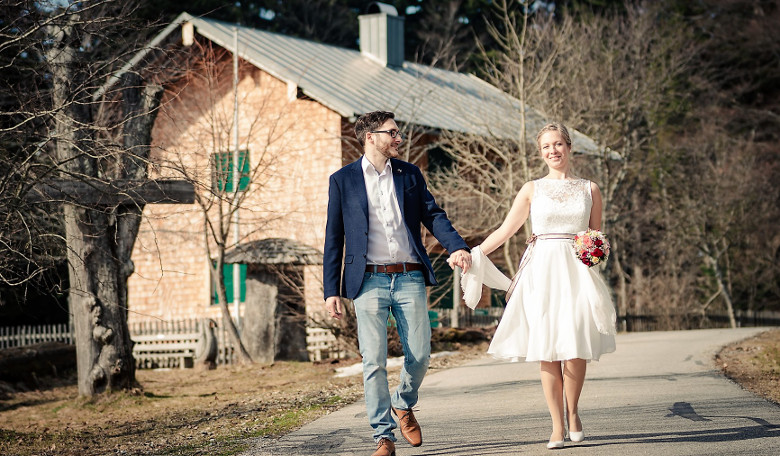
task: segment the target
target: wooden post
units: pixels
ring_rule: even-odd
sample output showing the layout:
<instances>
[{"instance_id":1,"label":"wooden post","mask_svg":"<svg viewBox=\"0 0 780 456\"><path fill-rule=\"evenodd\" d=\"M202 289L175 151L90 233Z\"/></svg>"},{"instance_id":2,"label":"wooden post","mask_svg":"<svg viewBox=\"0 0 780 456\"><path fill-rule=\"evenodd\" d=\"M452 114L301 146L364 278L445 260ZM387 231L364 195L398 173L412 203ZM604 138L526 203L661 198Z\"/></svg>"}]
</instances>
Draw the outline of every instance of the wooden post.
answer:
<instances>
[{"instance_id":1,"label":"wooden post","mask_svg":"<svg viewBox=\"0 0 780 456\"><path fill-rule=\"evenodd\" d=\"M94 179L77 181L62 179L54 179L34 186L28 194L25 199L32 202L61 202L84 207L105 208L123 205L168 204L191 204L195 202L194 193L194 186L192 182L180 180L119 180L107 181Z\"/></svg>"}]
</instances>

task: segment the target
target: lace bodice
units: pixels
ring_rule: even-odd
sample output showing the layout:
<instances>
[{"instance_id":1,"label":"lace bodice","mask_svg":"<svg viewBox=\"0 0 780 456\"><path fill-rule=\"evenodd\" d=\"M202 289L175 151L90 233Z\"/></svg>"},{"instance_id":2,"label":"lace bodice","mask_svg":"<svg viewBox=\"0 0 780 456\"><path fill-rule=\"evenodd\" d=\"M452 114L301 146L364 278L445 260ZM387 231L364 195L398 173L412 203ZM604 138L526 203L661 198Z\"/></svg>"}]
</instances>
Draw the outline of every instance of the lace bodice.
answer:
<instances>
[{"instance_id":1,"label":"lace bodice","mask_svg":"<svg viewBox=\"0 0 780 456\"><path fill-rule=\"evenodd\" d=\"M588 226L592 204L590 181L583 179L560 180L552 179L539 179L534 181L534 193L531 201L530 218L534 234L561 233L576 233L586 230Z\"/></svg>"}]
</instances>

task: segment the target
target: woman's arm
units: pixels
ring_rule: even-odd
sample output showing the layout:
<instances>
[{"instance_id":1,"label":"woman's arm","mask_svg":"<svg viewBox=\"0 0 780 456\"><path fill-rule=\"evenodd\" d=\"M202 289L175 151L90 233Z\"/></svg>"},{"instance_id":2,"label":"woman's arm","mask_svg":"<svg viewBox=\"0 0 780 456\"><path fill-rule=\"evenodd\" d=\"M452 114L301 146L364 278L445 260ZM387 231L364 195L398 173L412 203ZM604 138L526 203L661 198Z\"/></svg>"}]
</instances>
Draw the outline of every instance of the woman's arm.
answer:
<instances>
[{"instance_id":1,"label":"woman's arm","mask_svg":"<svg viewBox=\"0 0 780 456\"><path fill-rule=\"evenodd\" d=\"M488 236L479 247L485 255L489 254L498 248L520 229L529 216L531 200L533 193L533 182L526 182L517 195L510 210L501 226Z\"/></svg>"},{"instance_id":2,"label":"woman's arm","mask_svg":"<svg viewBox=\"0 0 780 456\"><path fill-rule=\"evenodd\" d=\"M601 230L602 214L602 198L599 187L595 182L591 182L591 192L593 205L592 205L589 222L589 228L593 230Z\"/></svg>"}]
</instances>

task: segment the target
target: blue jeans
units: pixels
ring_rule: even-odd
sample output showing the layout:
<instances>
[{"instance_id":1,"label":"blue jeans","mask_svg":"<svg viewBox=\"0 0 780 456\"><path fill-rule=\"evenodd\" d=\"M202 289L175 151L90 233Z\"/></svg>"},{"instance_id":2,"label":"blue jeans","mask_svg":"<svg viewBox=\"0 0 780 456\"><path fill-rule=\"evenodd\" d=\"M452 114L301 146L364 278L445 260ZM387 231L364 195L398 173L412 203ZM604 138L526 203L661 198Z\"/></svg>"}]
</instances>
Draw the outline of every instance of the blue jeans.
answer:
<instances>
[{"instance_id":1,"label":"blue jeans","mask_svg":"<svg viewBox=\"0 0 780 456\"><path fill-rule=\"evenodd\" d=\"M407 273L366 273L359 294L354 300L358 329L358 339L363 360L364 393L369 422L373 429L375 442L384 437L394 441L393 429L397 426L391 416L390 407L409 411L418 401L418 389L429 366L431 329L428 314L424 277L422 271L411 271ZM394 316L405 358L400 375L400 384L391 397L388 384L386 367L387 355L387 323L390 312Z\"/></svg>"}]
</instances>

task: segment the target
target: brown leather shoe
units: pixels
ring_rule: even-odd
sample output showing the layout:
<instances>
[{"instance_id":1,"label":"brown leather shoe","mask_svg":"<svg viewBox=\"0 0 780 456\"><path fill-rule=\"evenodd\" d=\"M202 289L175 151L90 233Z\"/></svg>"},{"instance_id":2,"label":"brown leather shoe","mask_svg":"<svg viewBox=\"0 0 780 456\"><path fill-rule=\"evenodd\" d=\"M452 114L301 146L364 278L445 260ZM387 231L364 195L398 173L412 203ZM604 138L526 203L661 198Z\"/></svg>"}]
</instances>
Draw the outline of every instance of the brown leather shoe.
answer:
<instances>
[{"instance_id":1,"label":"brown leather shoe","mask_svg":"<svg viewBox=\"0 0 780 456\"><path fill-rule=\"evenodd\" d=\"M386 438L381 438L377 444L377 450L371 456L394 456L396 455L394 442Z\"/></svg>"},{"instance_id":2,"label":"brown leather shoe","mask_svg":"<svg viewBox=\"0 0 780 456\"><path fill-rule=\"evenodd\" d=\"M413 447L419 447L422 443L422 438L420 425L415 418L412 410L400 410L395 408L391 408L397 417L399 422L399 428L402 435Z\"/></svg>"}]
</instances>

